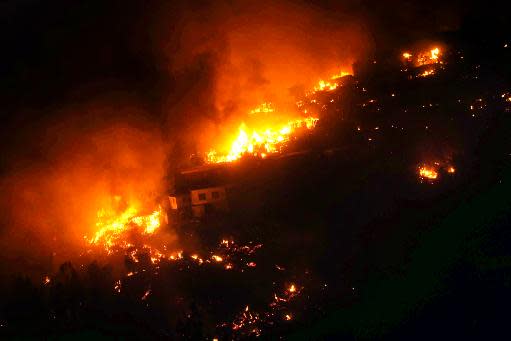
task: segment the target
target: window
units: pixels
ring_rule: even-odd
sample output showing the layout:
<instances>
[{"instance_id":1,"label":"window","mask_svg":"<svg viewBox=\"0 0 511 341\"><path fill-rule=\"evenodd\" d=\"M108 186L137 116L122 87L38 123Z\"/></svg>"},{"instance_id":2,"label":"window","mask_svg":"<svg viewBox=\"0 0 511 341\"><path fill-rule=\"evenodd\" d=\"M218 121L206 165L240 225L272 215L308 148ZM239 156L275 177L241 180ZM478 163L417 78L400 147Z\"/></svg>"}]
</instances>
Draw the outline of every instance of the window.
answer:
<instances>
[{"instance_id":1,"label":"window","mask_svg":"<svg viewBox=\"0 0 511 341\"><path fill-rule=\"evenodd\" d=\"M206 199L206 193L199 193L198 198L200 199L198 200L205 201Z\"/></svg>"},{"instance_id":2,"label":"window","mask_svg":"<svg viewBox=\"0 0 511 341\"><path fill-rule=\"evenodd\" d=\"M215 191L213 191L212 194L212 198L215 199L219 199L220 197L220 196L219 192Z\"/></svg>"}]
</instances>

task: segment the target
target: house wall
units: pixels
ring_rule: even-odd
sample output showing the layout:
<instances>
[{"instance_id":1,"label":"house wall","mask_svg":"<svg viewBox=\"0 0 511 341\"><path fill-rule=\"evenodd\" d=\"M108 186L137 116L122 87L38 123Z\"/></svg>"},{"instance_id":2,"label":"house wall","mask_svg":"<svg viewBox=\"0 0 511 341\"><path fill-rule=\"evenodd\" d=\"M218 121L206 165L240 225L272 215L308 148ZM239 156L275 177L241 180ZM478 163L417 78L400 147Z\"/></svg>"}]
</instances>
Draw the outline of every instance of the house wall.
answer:
<instances>
[{"instance_id":1,"label":"house wall","mask_svg":"<svg viewBox=\"0 0 511 341\"><path fill-rule=\"evenodd\" d=\"M190 191L191 202L192 206L192 214L197 217L203 216L206 212L206 207L211 207L217 210L222 210L224 211L228 209L228 204L226 195L226 191L225 187L209 187L211 188L206 188L195 190Z\"/></svg>"},{"instance_id":2,"label":"house wall","mask_svg":"<svg viewBox=\"0 0 511 341\"><path fill-rule=\"evenodd\" d=\"M220 203L226 201L226 194L225 187L209 187L211 188L206 188L195 190L190 191L191 199L192 206L197 205L211 204Z\"/></svg>"}]
</instances>

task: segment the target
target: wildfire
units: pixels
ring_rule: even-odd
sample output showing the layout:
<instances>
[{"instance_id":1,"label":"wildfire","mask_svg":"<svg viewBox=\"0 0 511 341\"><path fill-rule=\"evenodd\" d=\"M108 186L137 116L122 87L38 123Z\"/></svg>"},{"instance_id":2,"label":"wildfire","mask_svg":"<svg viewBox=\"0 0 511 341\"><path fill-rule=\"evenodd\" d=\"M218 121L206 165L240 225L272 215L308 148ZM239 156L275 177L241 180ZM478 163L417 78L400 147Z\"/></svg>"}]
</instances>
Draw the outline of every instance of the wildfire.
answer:
<instances>
[{"instance_id":1,"label":"wildfire","mask_svg":"<svg viewBox=\"0 0 511 341\"><path fill-rule=\"evenodd\" d=\"M275 111L275 109L273 108L271 103L265 103L267 102L263 103L259 106L255 108L250 111L250 114L267 113L271 113Z\"/></svg>"},{"instance_id":2,"label":"wildfire","mask_svg":"<svg viewBox=\"0 0 511 341\"><path fill-rule=\"evenodd\" d=\"M219 152L215 149L211 149L206 154L206 163L219 163L232 162L238 160L245 155L250 155L264 159L270 155L280 153L287 142L291 140L298 130L303 129L311 130L315 127L319 118L312 116L301 118L291 119L286 122L277 124L269 124L268 115L262 115L261 118L265 120L259 123L257 128L249 127L244 121L239 125L237 133L230 143L226 151ZM328 81L321 80L313 87L313 91L306 93L307 96L316 92L329 91L336 89L338 86L339 79L353 73L341 70L332 75ZM254 116L260 114L267 114L277 112L271 102L265 102L248 112L249 116ZM297 102L298 108L303 102ZM307 108L302 112L307 115Z\"/></svg>"},{"instance_id":3,"label":"wildfire","mask_svg":"<svg viewBox=\"0 0 511 341\"><path fill-rule=\"evenodd\" d=\"M341 71L340 72L330 77L330 81L328 81L320 80L316 86L314 86L314 92L323 91L329 91L334 90L336 89L338 85L336 81L337 80L341 78L352 74L351 72Z\"/></svg>"},{"instance_id":4,"label":"wildfire","mask_svg":"<svg viewBox=\"0 0 511 341\"><path fill-rule=\"evenodd\" d=\"M139 215L138 211L135 207L131 206L119 213L113 209L100 209L97 213L96 231L94 237L88 240L90 244L103 245L109 252L113 246L121 246L130 247L129 243L122 239L122 235L129 230L134 229L138 229L144 234L152 234L160 227L161 208L147 215Z\"/></svg>"},{"instance_id":5,"label":"wildfire","mask_svg":"<svg viewBox=\"0 0 511 341\"><path fill-rule=\"evenodd\" d=\"M412 63L416 66L421 66L440 63L442 64L441 56L442 52L439 47L434 46L428 50L417 52L413 54L407 51L402 53L402 57L406 63Z\"/></svg>"},{"instance_id":6,"label":"wildfire","mask_svg":"<svg viewBox=\"0 0 511 341\"><path fill-rule=\"evenodd\" d=\"M440 177L449 176L454 176L457 170L450 161L436 161L422 164L418 169L418 174L421 181L426 180L430 182L437 181Z\"/></svg>"},{"instance_id":7,"label":"wildfire","mask_svg":"<svg viewBox=\"0 0 511 341\"><path fill-rule=\"evenodd\" d=\"M430 179L428 180L433 180L437 179L438 175L438 173L435 168L424 166L423 166L419 168L419 174L421 178Z\"/></svg>"},{"instance_id":8,"label":"wildfire","mask_svg":"<svg viewBox=\"0 0 511 341\"><path fill-rule=\"evenodd\" d=\"M251 155L263 158L271 154L279 153L295 132L300 129L313 129L319 118L311 117L293 120L274 128L260 129L262 130L255 129L249 130L245 123L240 124L238 135L231 144L229 151L225 154L220 154L214 150L210 150L207 154L207 163L216 163L231 162L239 159L245 155Z\"/></svg>"}]
</instances>

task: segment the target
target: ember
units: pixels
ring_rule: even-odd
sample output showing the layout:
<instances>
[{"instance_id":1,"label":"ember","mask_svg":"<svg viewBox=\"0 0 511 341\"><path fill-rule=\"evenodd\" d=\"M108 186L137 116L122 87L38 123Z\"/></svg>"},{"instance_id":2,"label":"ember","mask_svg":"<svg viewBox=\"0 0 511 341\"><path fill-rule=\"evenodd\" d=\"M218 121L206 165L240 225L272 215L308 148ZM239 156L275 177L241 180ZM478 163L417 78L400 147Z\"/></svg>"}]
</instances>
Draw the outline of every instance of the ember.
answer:
<instances>
[{"instance_id":1,"label":"ember","mask_svg":"<svg viewBox=\"0 0 511 341\"><path fill-rule=\"evenodd\" d=\"M421 178L430 179L428 180L433 180L437 179L438 175L438 172L434 169L430 167L424 166L423 166L419 168L419 174Z\"/></svg>"}]
</instances>

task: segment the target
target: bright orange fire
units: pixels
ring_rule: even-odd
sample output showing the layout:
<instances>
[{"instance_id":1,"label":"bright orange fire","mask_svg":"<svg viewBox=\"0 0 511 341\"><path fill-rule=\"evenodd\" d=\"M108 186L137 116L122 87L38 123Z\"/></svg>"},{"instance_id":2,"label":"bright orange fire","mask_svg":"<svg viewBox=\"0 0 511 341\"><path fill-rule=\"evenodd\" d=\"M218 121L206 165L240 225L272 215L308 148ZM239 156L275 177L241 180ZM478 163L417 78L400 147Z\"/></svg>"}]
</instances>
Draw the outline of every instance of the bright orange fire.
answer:
<instances>
[{"instance_id":1,"label":"bright orange fire","mask_svg":"<svg viewBox=\"0 0 511 341\"><path fill-rule=\"evenodd\" d=\"M424 166L423 166L419 168L419 174L421 178L425 178L428 179L433 180L437 179L438 175L438 173L435 168Z\"/></svg>"},{"instance_id":2,"label":"bright orange fire","mask_svg":"<svg viewBox=\"0 0 511 341\"><path fill-rule=\"evenodd\" d=\"M434 74L436 72L432 69L428 70L426 70L417 76L422 77L428 77Z\"/></svg>"},{"instance_id":3,"label":"bright orange fire","mask_svg":"<svg viewBox=\"0 0 511 341\"><path fill-rule=\"evenodd\" d=\"M402 55L404 59L405 58L407 60L411 60L412 56L413 56L412 54L408 52L404 52Z\"/></svg>"},{"instance_id":4,"label":"bright orange fire","mask_svg":"<svg viewBox=\"0 0 511 341\"><path fill-rule=\"evenodd\" d=\"M269 122L274 118L266 115L256 117L263 121L258 123L258 128L249 127L244 121L239 125L238 132L228 145L229 146L226 151L221 152L215 149L211 149L206 154L206 163L219 163L232 162L238 160L245 155L250 155L262 158L265 158L270 155L280 153L286 144L295 136L296 132L302 129L310 130L314 128L319 118L313 116L291 119L286 122L274 124ZM316 86L307 95L322 91L330 91L336 89L340 78L353 74L352 72L340 71L330 77L329 81L320 80ZM258 114L273 114L277 112L271 103L266 102L260 105L249 112L249 115L254 116Z\"/></svg>"},{"instance_id":5,"label":"bright orange fire","mask_svg":"<svg viewBox=\"0 0 511 341\"><path fill-rule=\"evenodd\" d=\"M221 154L214 150L210 150L207 154L207 163L216 163L231 162L239 159L245 155L252 155L264 158L271 154L280 153L285 143L289 141L294 133L299 129L313 129L319 118L311 117L293 120L279 126L262 129L249 129L244 122L240 125L238 135L231 144L228 153Z\"/></svg>"},{"instance_id":6,"label":"bright orange fire","mask_svg":"<svg viewBox=\"0 0 511 341\"><path fill-rule=\"evenodd\" d=\"M250 114L267 113L271 113L275 111L275 109L273 108L271 103L265 103L267 102L263 103L259 106L250 111Z\"/></svg>"},{"instance_id":7,"label":"bright orange fire","mask_svg":"<svg viewBox=\"0 0 511 341\"><path fill-rule=\"evenodd\" d=\"M421 66L433 64L442 63L440 56L441 57L442 52L439 47L432 47L431 49L423 51L417 52L413 54L407 51L402 53L402 57L403 57L405 62L412 62L416 66Z\"/></svg>"},{"instance_id":8,"label":"bright orange fire","mask_svg":"<svg viewBox=\"0 0 511 341\"><path fill-rule=\"evenodd\" d=\"M314 86L314 92L323 91L329 91L334 90L337 88L338 84L336 80L337 80L341 78L352 74L351 72L341 71L336 74L330 77L330 81L328 81L320 80L316 86Z\"/></svg>"},{"instance_id":9,"label":"bright orange fire","mask_svg":"<svg viewBox=\"0 0 511 341\"><path fill-rule=\"evenodd\" d=\"M88 239L89 243L97 245L103 245L108 252L114 247L118 246L127 247L131 246L122 238L123 234L132 229L137 229L143 234L153 234L160 226L161 213L161 208L147 215L140 215L138 209L132 205L119 213L114 209L100 209L97 213L97 220L96 224L97 230L93 238Z\"/></svg>"}]
</instances>

